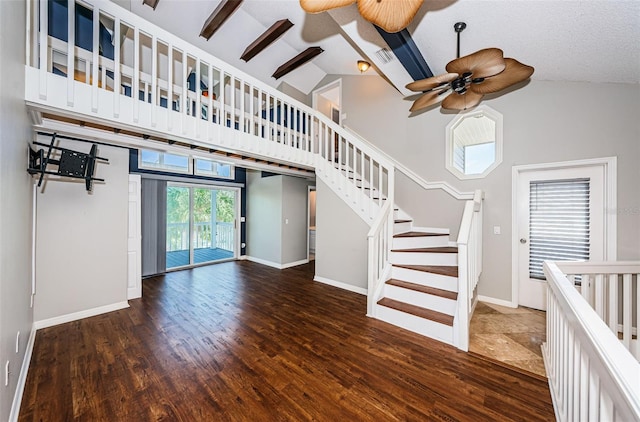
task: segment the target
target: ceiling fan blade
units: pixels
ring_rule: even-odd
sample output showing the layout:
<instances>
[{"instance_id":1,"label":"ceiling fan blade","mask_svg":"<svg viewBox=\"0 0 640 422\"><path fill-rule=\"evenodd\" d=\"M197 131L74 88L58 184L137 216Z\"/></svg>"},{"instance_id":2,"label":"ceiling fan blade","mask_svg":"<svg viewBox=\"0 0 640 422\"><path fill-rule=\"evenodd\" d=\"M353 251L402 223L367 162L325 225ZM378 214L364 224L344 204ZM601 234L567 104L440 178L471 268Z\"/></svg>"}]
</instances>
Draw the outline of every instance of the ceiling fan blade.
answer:
<instances>
[{"instance_id":1,"label":"ceiling fan blade","mask_svg":"<svg viewBox=\"0 0 640 422\"><path fill-rule=\"evenodd\" d=\"M510 86L525 80L529 78L534 73L534 68L523 64L512 58L504 58L506 66L504 71L494 76L490 77L479 83L472 83L469 87L470 90L479 94L484 94L493 93L504 89Z\"/></svg>"},{"instance_id":2,"label":"ceiling fan blade","mask_svg":"<svg viewBox=\"0 0 640 422\"><path fill-rule=\"evenodd\" d=\"M448 90L444 91L434 91L426 93L421 96L415 101L410 109L410 112L413 112L421 110L430 106L437 103L447 96L446 92L451 92Z\"/></svg>"},{"instance_id":3,"label":"ceiling fan blade","mask_svg":"<svg viewBox=\"0 0 640 422\"><path fill-rule=\"evenodd\" d=\"M446 68L447 72L462 74L468 72L472 72L472 78L484 78L495 75L503 71L505 66L502 50L497 48L486 48L478 51L469 55L453 60L447 64Z\"/></svg>"},{"instance_id":4,"label":"ceiling fan blade","mask_svg":"<svg viewBox=\"0 0 640 422\"><path fill-rule=\"evenodd\" d=\"M459 75L456 73L447 73L420 80L407 84L406 87L408 89L415 92L420 92L429 90L437 87L457 79Z\"/></svg>"},{"instance_id":5,"label":"ceiling fan blade","mask_svg":"<svg viewBox=\"0 0 640 422\"><path fill-rule=\"evenodd\" d=\"M306 12L311 13L318 13L335 8L346 6L353 4L356 0L300 0L300 5Z\"/></svg>"},{"instance_id":6,"label":"ceiling fan blade","mask_svg":"<svg viewBox=\"0 0 640 422\"><path fill-rule=\"evenodd\" d=\"M360 14L368 21L378 26L387 32L392 33L398 32L407 27L418 11L424 0L358 0L357 3Z\"/></svg>"},{"instance_id":7,"label":"ceiling fan blade","mask_svg":"<svg viewBox=\"0 0 640 422\"><path fill-rule=\"evenodd\" d=\"M443 100L442 108L452 110L465 110L472 107L476 106L480 102L483 97L483 95L471 91L467 91L463 94L453 93Z\"/></svg>"}]
</instances>

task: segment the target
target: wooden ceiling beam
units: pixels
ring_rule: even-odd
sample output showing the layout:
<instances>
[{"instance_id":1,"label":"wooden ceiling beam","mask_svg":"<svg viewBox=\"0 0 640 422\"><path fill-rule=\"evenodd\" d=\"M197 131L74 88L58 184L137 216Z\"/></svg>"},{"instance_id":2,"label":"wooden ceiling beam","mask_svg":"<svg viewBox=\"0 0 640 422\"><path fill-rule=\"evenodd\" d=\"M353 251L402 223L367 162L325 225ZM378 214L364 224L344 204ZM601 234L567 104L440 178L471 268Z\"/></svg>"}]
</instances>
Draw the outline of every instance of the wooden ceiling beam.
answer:
<instances>
[{"instance_id":1,"label":"wooden ceiling beam","mask_svg":"<svg viewBox=\"0 0 640 422\"><path fill-rule=\"evenodd\" d=\"M202 28L200 35L208 41L211 37L224 23L235 11L241 4L243 0L222 0L220 3L208 18Z\"/></svg>"},{"instance_id":2,"label":"wooden ceiling beam","mask_svg":"<svg viewBox=\"0 0 640 422\"><path fill-rule=\"evenodd\" d=\"M159 0L143 0L143 4L147 5L151 7L155 10L159 2Z\"/></svg>"},{"instance_id":3,"label":"wooden ceiling beam","mask_svg":"<svg viewBox=\"0 0 640 422\"><path fill-rule=\"evenodd\" d=\"M294 24L287 19L283 19L276 22L254 41L246 48L240 58L247 62L262 51L281 36L293 26Z\"/></svg>"},{"instance_id":4,"label":"wooden ceiling beam","mask_svg":"<svg viewBox=\"0 0 640 422\"><path fill-rule=\"evenodd\" d=\"M276 70L272 76L276 79L278 79L299 67L323 52L324 50L320 47L316 46L314 47L310 47L282 65Z\"/></svg>"}]
</instances>

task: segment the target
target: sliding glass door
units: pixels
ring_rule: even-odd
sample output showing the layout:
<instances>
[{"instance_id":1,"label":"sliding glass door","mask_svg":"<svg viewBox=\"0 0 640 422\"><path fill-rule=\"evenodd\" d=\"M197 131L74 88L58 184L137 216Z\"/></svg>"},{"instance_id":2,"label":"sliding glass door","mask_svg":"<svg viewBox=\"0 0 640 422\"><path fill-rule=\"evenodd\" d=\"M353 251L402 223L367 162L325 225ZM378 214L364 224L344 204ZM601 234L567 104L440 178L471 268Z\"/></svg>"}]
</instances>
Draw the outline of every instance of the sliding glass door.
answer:
<instances>
[{"instance_id":1,"label":"sliding glass door","mask_svg":"<svg viewBox=\"0 0 640 422\"><path fill-rule=\"evenodd\" d=\"M167 269L235 258L237 236L236 232L237 190L206 187L196 187L169 183L167 187L167 236L166 240L167 252Z\"/></svg>"}]
</instances>

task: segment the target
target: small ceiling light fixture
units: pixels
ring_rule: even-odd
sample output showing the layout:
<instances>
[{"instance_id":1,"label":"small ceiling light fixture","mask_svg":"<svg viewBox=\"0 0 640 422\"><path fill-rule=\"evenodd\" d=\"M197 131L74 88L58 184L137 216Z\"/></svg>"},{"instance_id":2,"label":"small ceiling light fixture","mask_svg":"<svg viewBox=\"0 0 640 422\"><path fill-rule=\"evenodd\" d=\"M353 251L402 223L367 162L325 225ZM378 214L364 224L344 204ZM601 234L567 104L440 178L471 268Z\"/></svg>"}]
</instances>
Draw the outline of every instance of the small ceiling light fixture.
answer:
<instances>
[{"instance_id":1,"label":"small ceiling light fixture","mask_svg":"<svg viewBox=\"0 0 640 422\"><path fill-rule=\"evenodd\" d=\"M372 65L368 62L364 60L358 60L357 62L357 66L361 73L363 73L367 71L370 67Z\"/></svg>"}]
</instances>

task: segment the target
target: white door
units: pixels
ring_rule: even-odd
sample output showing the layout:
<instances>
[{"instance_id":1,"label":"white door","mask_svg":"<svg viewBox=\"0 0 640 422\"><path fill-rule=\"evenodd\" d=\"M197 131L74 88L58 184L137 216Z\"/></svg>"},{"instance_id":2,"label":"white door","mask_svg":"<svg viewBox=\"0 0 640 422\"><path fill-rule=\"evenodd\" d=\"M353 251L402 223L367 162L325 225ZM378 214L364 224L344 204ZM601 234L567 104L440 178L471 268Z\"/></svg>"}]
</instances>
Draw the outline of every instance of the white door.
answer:
<instances>
[{"instance_id":1,"label":"white door","mask_svg":"<svg viewBox=\"0 0 640 422\"><path fill-rule=\"evenodd\" d=\"M541 260L603 260L605 247L604 229L605 225L605 205L604 166L586 166L561 169L533 170L518 173L516 198L517 214L517 229L514 233L518 259L518 304L524 306L542 310L546 309L547 284L541 271Z\"/></svg>"},{"instance_id":2,"label":"white door","mask_svg":"<svg viewBox=\"0 0 640 422\"><path fill-rule=\"evenodd\" d=\"M134 299L142 296L141 279L141 179L140 175L129 175L128 206L128 250L127 299Z\"/></svg>"}]
</instances>

